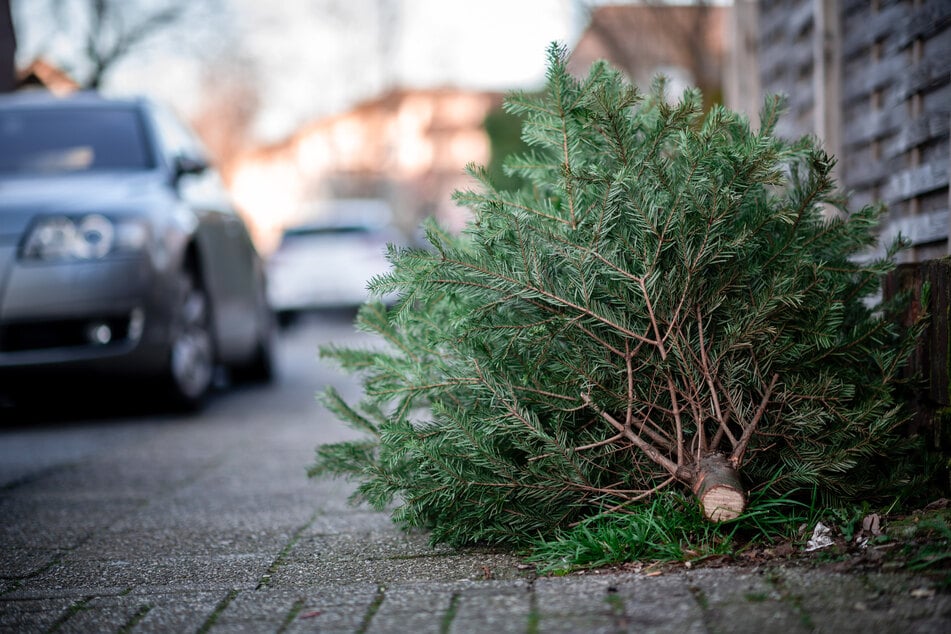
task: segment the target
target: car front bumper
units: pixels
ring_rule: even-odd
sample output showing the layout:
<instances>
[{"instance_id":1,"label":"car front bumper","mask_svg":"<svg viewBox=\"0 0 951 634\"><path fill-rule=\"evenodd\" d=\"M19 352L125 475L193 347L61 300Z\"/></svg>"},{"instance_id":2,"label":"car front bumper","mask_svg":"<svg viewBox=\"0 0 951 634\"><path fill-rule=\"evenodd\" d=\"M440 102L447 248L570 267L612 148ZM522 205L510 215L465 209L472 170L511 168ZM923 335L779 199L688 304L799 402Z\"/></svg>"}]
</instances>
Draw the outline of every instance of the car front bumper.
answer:
<instances>
[{"instance_id":1,"label":"car front bumper","mask_svg":"<svg viewBox=\"0 0 951 634\"><path fill-rule=\"evenodd\" d=\"M132 372L155 372L164 364L167 347L167 299L161 299L166 293L146 255L88 261L25 263L15 260L12 248L0 247L0 373L8 378L48 370Z\"/></svg>"}]
</instances>

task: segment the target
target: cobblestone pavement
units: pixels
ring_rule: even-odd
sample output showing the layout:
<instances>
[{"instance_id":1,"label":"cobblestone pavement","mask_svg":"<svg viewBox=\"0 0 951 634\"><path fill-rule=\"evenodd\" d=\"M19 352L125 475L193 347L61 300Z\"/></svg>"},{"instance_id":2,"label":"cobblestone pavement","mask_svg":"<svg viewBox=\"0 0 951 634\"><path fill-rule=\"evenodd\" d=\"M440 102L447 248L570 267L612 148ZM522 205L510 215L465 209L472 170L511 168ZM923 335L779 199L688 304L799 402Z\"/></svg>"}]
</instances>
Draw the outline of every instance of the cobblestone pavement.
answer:
<instances>
[{"instance_id":1,"label":"cobblestone pavement","mask_svg":"<svg viewBox=\"0 0 951 634\"><path fill-rule=\"evenodd\" d=\"M400 532L382 515L346 505L347 488L333 481L306 481L299 465L272 458L296 441L293 431L271 428L267 442L250 438L251 425L237 427L226 443L195 436L198 430L171 423L151 428L142 442L125 446L121 453L103 452L7 486L0 497L3 563L0 584L0 629L7 632L630 632L951 632L951 596L935 592L926 579L898 574L838 574L793 567L694 570L650 576L635 573L537 578L514 556L492 552L429 547L425 535Z\"/></svg>"},{"instance_id":2,"label":"cobblestone pavement","mask_svg":"<svg viewBox=\"0 0 951 634\"><path fill-rule=\"evenodd\" d=\"M303 475L317 441L339 438L340 431L311 413L312 395L299 411L277 407L289 399L284 387L238 391L214 401L200 418L153 417L144 419L0 429L0 632L413 632L582 632L863 632L951 632L951 596L926 578L899 573L859 572L840 574L811 568L778 566L684 570L656 575L625 573L538 577L513 554L429 547L425 534L401 532L384 515L346 504L349 487L334 480L309 480Z\"/></svg>"}]
</instances>

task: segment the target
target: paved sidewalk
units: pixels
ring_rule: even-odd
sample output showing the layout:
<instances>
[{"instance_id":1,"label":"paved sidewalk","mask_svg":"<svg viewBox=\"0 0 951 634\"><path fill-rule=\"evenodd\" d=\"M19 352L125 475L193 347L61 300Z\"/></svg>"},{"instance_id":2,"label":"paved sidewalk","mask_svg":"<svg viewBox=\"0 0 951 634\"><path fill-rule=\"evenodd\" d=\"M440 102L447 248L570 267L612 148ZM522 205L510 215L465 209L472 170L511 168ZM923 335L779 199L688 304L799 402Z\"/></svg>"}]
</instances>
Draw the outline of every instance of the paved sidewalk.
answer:
<instances>
[{"instance_id":1,"label":"paved sidewalk","mask_svg":"<svg viewBox=\"0 0 951 634\"><path fill-rule=\"evenodd\" d=\"M623 574L540 577L509 553L429 547L424 534L400 532L385 515L347 505L348 486L333 480L308 480L303 474L318 438L338 439L341 432L330 422L276 408L288 396L277 392L248 390L217 399L201 418L107 422L97 426L3 430L0 441L0 632L353 632L357 633L476 632L582 632L821 632L877 634L892 632L951 632L951 596L925 578L901 574L861 573L840 574L793 567L699 569L658 575Z\"/></svg>"},{"instance_id":2,"label":"paved sidewalk","mask_svg":"<svg viewBox=\"0 0 951 634\"><path fill-rule=\"evenodd\" d=\"M174 422L151 428L144 442L126 445L121 453L103 452L7 486L0 497L2 565L0 585L0 630L7 632L518 632L951 632L951 596L934 592L927 580L901 574L835 574L792 568L694 570L653 576L633 574L538 578L514 556L486 551L428 547L425 535L401 533L384 515L350 507L344 502L348 488L334 481L307 481L299 465L273 458L285 450L294 456L294 434L275 430L265 440L248 438L252 425L239 426L224 442Z\"/></svg>"}]
</instances>

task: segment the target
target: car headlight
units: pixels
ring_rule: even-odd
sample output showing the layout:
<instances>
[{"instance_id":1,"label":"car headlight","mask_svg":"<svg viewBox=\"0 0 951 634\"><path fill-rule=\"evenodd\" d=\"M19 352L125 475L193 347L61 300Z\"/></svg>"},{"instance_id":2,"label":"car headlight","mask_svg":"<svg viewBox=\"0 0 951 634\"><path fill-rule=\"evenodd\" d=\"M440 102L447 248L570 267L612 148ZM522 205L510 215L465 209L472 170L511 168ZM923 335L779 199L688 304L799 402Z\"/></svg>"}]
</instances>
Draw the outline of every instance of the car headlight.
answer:
<instances>
[{"instance_id":1,"label":"car headlight","mask_svg":"<svg viewBox=\"0 0 951 634\"><path fill-rule=\"evenodd\" d=\"M143 224L134 220L114 221L100 214L90 214L78 217L61 216L44 218L35 223L23 244L20 258L27 259L51 260L64 259L98 259L117 251L139 250L145 245L147 238L147 230Z\"/></svg>"}]
</instances>

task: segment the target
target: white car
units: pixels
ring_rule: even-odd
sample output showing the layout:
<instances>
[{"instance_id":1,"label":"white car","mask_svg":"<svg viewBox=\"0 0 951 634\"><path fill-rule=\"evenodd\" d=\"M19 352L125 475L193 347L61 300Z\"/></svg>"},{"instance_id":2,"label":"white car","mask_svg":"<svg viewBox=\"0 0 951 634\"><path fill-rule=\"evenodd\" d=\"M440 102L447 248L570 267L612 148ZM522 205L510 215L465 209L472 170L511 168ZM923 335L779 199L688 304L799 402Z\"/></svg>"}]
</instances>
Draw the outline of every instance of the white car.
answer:
<instances>
[{"instance_id":1,"label":"white car","mask_svg":"<svg viewBox=\"0 0 951 634\"><path fill-rule=\"evenodd\" d=\"M367 288L370 279L389 270L390 265L386 257L387 245L401 243L401 234L388 223L369 221L356 216L316 221L292 226L285 229L279 245L268 261L268 294L271 306L285 324L296 314L303 311L357 307L371 298Z\"/></svg>"}]
</instances>

